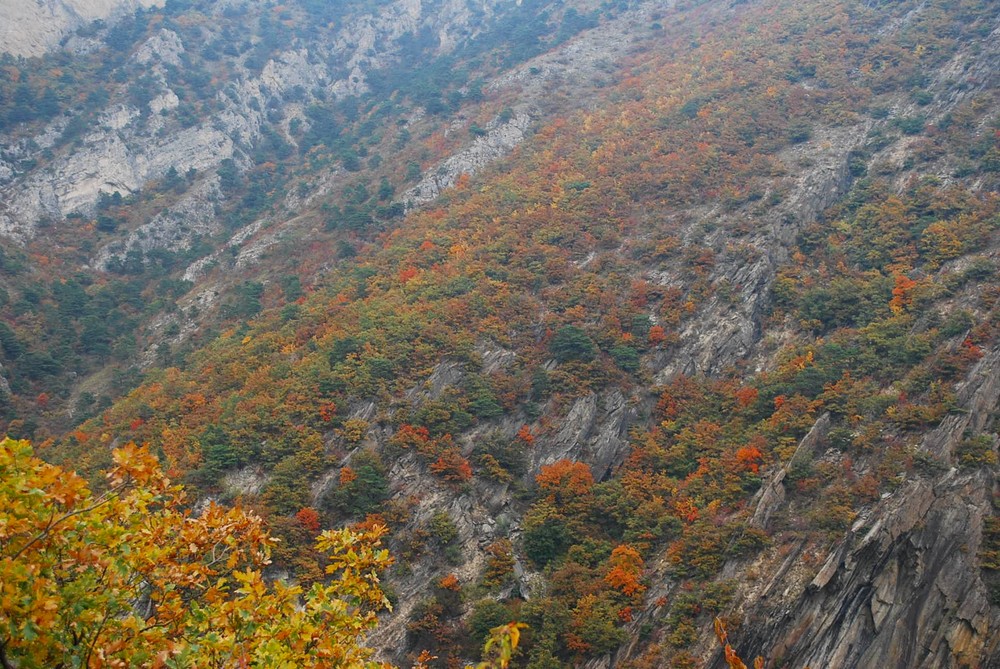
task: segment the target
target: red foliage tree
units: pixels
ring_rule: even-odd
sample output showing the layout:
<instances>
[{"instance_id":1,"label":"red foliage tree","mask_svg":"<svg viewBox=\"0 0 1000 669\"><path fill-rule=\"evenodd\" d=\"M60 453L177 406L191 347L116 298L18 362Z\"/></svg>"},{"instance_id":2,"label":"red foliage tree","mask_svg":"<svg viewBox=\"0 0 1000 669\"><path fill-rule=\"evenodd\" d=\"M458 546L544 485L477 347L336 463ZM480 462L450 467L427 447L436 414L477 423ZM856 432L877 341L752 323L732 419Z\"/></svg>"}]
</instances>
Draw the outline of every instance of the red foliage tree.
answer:
<instances>
[{"instance_id":1,"label":"red foliage tree","mask_svg":"<svg viewBox=\"0 0 1000 669\"><path fill-rule=\"evenodd\" d=\"M320 530L320 516L316 509L310 507L306 507L299 510L295 515L296 520L311 534L317 534Z\"/></svg>"},{"instance_id":2,"label":"red foliage tree","mask_svg":"<svg viewBox=\"0 0 1000 669\"><path fill-rule=\"evenodd\" d=\"M448 482L459 483L467 481L472 478L472 470L470 464L461 454L457 449L451 448L443 451L435 462L430 465L430 470L441 477Z\"/></svg>"}]
</instances>

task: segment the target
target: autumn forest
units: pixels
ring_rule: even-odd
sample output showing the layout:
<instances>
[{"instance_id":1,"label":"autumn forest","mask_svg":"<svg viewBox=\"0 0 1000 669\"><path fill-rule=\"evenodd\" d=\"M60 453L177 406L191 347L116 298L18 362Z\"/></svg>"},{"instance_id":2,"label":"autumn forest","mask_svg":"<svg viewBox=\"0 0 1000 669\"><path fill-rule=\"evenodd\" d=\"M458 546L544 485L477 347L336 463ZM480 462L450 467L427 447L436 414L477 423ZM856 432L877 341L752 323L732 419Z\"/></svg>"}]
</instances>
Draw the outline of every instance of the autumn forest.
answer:
<instances>
[{"instance_id":1,"label":"autumn forest","mask_svg":"<svg viewBox=\"0 0 1000 669\"><path fill-rule=\"evenodd\" d=\"M1000 266L1000 12L988 0L807 1L771 0L424 2L377 1L229 3L176 0L77 28L70 40L41 57L0 56L0 429L0 582L0 667L341 667L372 666L569 668L738 667L760 655L765 667L984 667L1000 660ZM204 156L154 168L133 188L108 189L66 212L45 204L49 192L70 203L74 158L118 143L153 166L179 136L217 144ZM25 219L31 188L47 213Z\"/></svg>"}]
</instances>

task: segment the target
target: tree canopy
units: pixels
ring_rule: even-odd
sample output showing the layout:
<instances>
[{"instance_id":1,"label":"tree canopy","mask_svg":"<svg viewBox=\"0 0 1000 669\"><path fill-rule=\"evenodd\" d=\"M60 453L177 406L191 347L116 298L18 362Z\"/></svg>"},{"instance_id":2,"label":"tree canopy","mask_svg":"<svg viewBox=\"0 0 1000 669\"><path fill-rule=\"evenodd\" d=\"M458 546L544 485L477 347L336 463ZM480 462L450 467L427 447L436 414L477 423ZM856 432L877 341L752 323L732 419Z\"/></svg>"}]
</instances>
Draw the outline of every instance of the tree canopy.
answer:
<instances>
[{"instance_id":1,"label":"tree canopy","mask_svg":"<svg viewBox=\"0 0 1000 669\"><path fill-rule=\"evenodd\" d=\"M308 588L263 579L272 543L259 517L241 508L226 509L211 503L197 514L187 504L182 487L171 484L148 449L131 444L115 451L105 490L94 491L77 475L37 459L29 442L6 439L0 442L0 664L4 667L231 667L355 667L378 666L362 643L362 635L376 624L376 612L389 604L379 587L379 572L390 564L389 553L378 545L385 528L328 530L317 538L317 547L326 557L329 582Z\"/></svg>"}]
</instances>

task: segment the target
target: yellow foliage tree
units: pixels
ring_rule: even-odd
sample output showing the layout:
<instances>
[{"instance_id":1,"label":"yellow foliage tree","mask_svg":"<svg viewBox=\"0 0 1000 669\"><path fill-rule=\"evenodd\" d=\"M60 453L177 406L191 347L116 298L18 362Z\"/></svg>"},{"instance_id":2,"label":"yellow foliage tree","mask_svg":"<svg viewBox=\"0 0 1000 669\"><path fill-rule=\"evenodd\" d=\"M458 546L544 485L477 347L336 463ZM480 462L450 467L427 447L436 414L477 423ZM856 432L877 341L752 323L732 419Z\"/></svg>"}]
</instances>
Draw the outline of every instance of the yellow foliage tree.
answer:
<instances>
[{"instance_id":1,"label":"yellow foliage tree","mask_svg":"<svg viewBox=\"0 0 1000 669\"><path fill-rule=\"evenodd\" d=\"M325 532L317 539L318 548L328 555L329 584L314 584L310 589L264 580L260 569L267 564L272 543L259 517L241 509L227 509L211 504L197 515L186 507L183 489L170 483L148 450L131 444L115 452L106 490L98 495L79 476L36 459L28 442L5 439L0 442L0 667L25 669L48 667L376 667L362 635L376 624L376 611L389 605L379 587L378 573L391 563L387 551L378 547L384 527L360 533L345 529Z\"/></svg>"}]
</instances>

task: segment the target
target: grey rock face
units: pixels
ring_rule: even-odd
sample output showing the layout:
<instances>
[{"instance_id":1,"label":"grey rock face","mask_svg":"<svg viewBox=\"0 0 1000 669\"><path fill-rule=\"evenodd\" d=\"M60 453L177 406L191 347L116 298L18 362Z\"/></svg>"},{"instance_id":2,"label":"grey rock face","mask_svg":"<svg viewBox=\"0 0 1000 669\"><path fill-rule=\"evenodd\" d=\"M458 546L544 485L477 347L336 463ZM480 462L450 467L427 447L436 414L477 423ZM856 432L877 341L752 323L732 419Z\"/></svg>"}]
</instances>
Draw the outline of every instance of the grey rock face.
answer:
<instances>
[{"instance_id":1,"label":"grey rock face","mask_svg":"<svg viewBox=\"0 0 1000 669\"><path fill-rule=\"evenodd\" d=\"M182 41L176 33L170 30L161 30L145 42L132 57L135 62L147 66L157 62L178 67L182 65L181 56L185 50Z\"/></svg>"},{"instance_id":2,"label":"grey rock face","mask_svg":"<svg viewBox=\"0 0 1000 669\"><path fill-rule=\"evenodd\" d=\"M448 159L426 176L403 196L403 200L409 208L435 200L442 191L454 185L462 174L474 175L487 165L507 155L524 140L531 124L531 119L527 114L521 113L504 123L496 121L487 128L487 135L477 138L470 147Z\"/></svg>"},{"instance_id":3,"label":"grey rock face","mask_svg":"<svg viewBox=\"0 0 1000 669\"><path fill-rule=\"evenodd\" d=\"M759 653L783 657L794 666L928 668L964 666L990 655L996 662L997 640L994 633L998 620L979 572L977 556L984 517L990 514L992 482L984 471L960 475L953 470L934 481L912 481L886 501L875 511L867 526L858 526L831 553L827 562L790 609L776 610L766 605L756 606L746 621L750 636L743 644L748 655Z\"/></svg>"},{"instance_id":4,"label":"grey rock face","mask_svg":"<svg viewBox=\"0 0 1000 669\"><path fill-rule=\"evenodd\" d=\"M750 526L765 530L773 513L784 504L786 497L786 491L784 481L789 472L795 467L805 466L814 458L817 451L825 442L831 426L831 418L829 413L824 413L816 422L807 434L801 439L788 463L777 471L764 485L752 501L753 512L750 522Z\"/></svg>"},{"instance_id":5,"label":"grey rock face","mask_svg":"<svg viewBox=\"0 0 1000 669\"><path fill-rule=\"evenodd\" d=\"M801 569L781 568L765 586L750 593L742 606L747 636L741 643L745 654L784 658L792 666L819 666L834 669L871 666L912 669L970 666L992 666L1000 660L1000 641L995 632L1000 621L1000 610L992 604L980 570L978 557L985 520L993 514L994 477L986 468L962 473L953 468L943 474L913 478L860 516L842 539L830 549L820 570L810 577ZM960 385L959 410L924 439L924 449L945 459L963 438L987 428L1000 404L997 375L1000 350L988 351ZM784 505L784 468L760 492L751 525L765 527L770 516ZM799 445L789 465L812 458L831 422L824 414ZM710 666L723 666L719 658ZM788 557L797 561L797 551Z\"/></svg>"},{"instance_id":6,"label":"grey rock face","mask_svg":"<svg viewBox=\"0 0 1000 669\"><path fill-rule=\"evenodd\" d=\"M229 473L224 478L222 482L223 487L233 498L243 495L257 495L263 490L267 483L268 477L264 474L259 466L251 465Z\"/></svg>"},{"instance_id":7,"label":"grey rock face","mask_svg":"<svg viewBox=\"0 0 1000 669\"><path fill-rule=\"evenodd\" d=\"M517 356L515 352L499 346L491 342L479 342L476 347L476 352L479 353L482 359L482 372L485 374L490 374L508 366L514 361Z\"/></svg>"},{"instance_id":8,"label":"grey rock face","mask_svg":"<svg viewBox=\"0 0 1000 669\"><path fill-rule=\"evenodd\" d=\"M98 252L93 264L99 269L106 270L113 258L120 258L126 255L132 250L148 251L155 248L184 249L193 235L209 235L218 231L219 225L215 215L214 203L221 197L217 179L211 179L198 185L175 205L168 210L157 215L151 220L131 233L125 241L111 244L101 248Z\"/></svg>"},{"instance_id":9,"label":"grey rock face","mask_svg":"<svg viewBox=\"0 0 1000 669\"><path fill-rule=\"evenodd\" d=\"M670 354L651 361L657 382L664 382L680 374L719 374L739 361L750 359L758 367L766 366L766 355L760 355L761 319L766 312L777 267L785 261L798 233L847 192L852 182L847 160L852 151L862 146L876 122L867 120L853 125L819 128L810 141L787 148L777 156L789 169L784 200L762 218L762 224L748 243L756 252L752 260L721 257L711 276L712 284L739 287L738 298L729 301L712 298L681 328L679 345ZM955 92L951 95L940 95L931 109L933 119L942 118L963 102L996 86L1000 51L998 29L982 42L961 50L933 76L935 88ZM902 142L883 150L877 158L901 165L910 155L910 144ZM674 272L650 272L647 280L662 285L677 285L680 279ZM709 211L693 217L696 221L683 232L686 238L703 222L727 216L719 211ZM899 113L919 113L910 100L902 96L898 101ZM727 242L721 232L708 241L721 249Z\"/></svg>"},{"instance_id":10,"label":"grey rock face","mask_svg":"<svg viewBox=\"0 0 1000 669\"><path fill-rule=\"evenodd\" d=\"M11 391L9 384L4 372L5 372L4 368L2 364L0 364L0 395L9 395Z\"/></svg>"},{"instance_id":11,"label":"grey rock face","mask_svg":"<svg viewBox=\"0 0 1000 669\"><path fill-rule=\"evenodd\" d=\"M62 155L47 166L1 190L8 205L0 210L0 234L23 240L33 236L39 220L48 217L60 219L73 212L92 212L100 192L128 195L137 191L148 181L162 177L172 167L182 173L191 168L200 171L216 167L223 159L232 156L234 145L229 136L209 125L204 125L183 130L165 139L143 138L145 131L132 125L138 114L134 109L121 108L105 113L103 123L85 138L83 146L77 151Z\"/></svg>"},{"instance_id":12,"label":"grey rock face","mask_svg":"<svg viewBox=\"0 0 1000 669\"><path fill-rule=\"evenodd\" d=\"M431 30L442 38L438 50L445 54L463 40L474 38L502 3L497 0L484 0L474 6L461 0L398 0L347 21L330 44L314 44L278 53L255 76L234 63L235 79L217 98L219 110L193 127L176 129L160 116L180 106L178 95L167 86L166 68L181 66L185 47L177 33L162 29L137 47L130 60L147 68L161 89L143 110L120 102L108 107L75 147L59 152L37 169L20 174L15 162L0 162L0 234L23 242L33 237L40 222L59 221L72 212L92 214L100 192L128 195L163 177L172 167L182 174L193 167L199 174L212 173L224 159L233 158L243 168L267 121L265 110L273 105L288 106L286 122L293 117L305 121L302 110L319 90L326 100L367 92L367 74L396 63L401 36ZM463 173L472 174L504 155L522 140L531 120L522 112L509 121L495 124L488 134L446 163L407 197L415 202L428 202ZM123 249L182 248L192 236L205 230L204 201L194 208L182 204L141 231L141 245L134 237L126 241ZM3 15L35 14L57 7L91 17L118 7L122 11L138 6L135 1L109 0L18 3L0 0L0 27ZM39 152L54 146L66 121L61 119L22 146L2 145L5 160L38 158ZM303 104L286 104L291 91L308 91ZM104 268L114 251L101 250L92 264ZM168 221L168 231L151 234L153 224Z\"/></svg>"},{"instance_id":13,"label":"grey rock face","mask_svg":"<svg viewBox=\"0 0 1000 669\"><path fill-rule=\"evenodd\" d=\"M971 371L968 377L957 389L958 402L965 410L946 416L939 426L925 436L922 446L926 451L947 461L952 461L954 448L966 434L981 434L1000 404L1000 350L995 350L982 357Z\"/></svg>"},{"instance_id":14,"label":"grey rock face","mask_svg":"<svg viewBox=\"0 0 1000 669\"><path fill-rule=\"evenodd\" d=\"M814 163L807 169L799 170L789 183L789 197L766 215L760 230L749 242L750 258L745 253L721 255L711 277L713 284L737 287L739 292L730 300L714 297L701 308L697 316L687 321L679 333L680 343L677 350L655 362L657 382L663 383L680 374L719 374L735 363L752 355L762 336L761 319L767 310L771 288L778 266L786 260L799 231L846 192L851 183L847 164L848 156L864 139L866 127L826 129L806 145L789 148L779 156L784 163L793 164L807 154ZM675 285L682 278L673 272L649 274L650 280L661 285ZM685 229L685 236L692 235L697 224L723 215L713 210ZM725 239L710 240L717 246L725 246Z\"/></svg>"},{"instance_id":15,"label":"grey rock face","mask_svg":"<svg viewBox=\"0 0 1000 669\"><path fill-rule=\"evenodd\" d=\"M591 394L576 400L560 422L561 426L557 433L538 445L534 452L534 472L544 465L563 459L582 461L589 464L596 480L602 480L611 474L614 468L621 464L629 449L627 434L628 428L635 418L635 409L629 405L628 400L618 389L599 394Z\"/></svg>"},{"instance_id":16,"label":"grey rock face","mask_svg":"<svg viewBox=\"0 0 1000 669\"><path fill-rule=\"evenodd\" d=\"M802 438L785 469L787 471L797 467L805 466L813 459L818 449L823 445L829 432L831 424L831 417L829 413L824 413L816 422L807 434Z\"/></svg>"},{"instance_id":17,"label":"grey rock face","mask_svg":"<svg viewBox=\"0 0 1000 669\"><path fill-rule=\"evenodd\" d=\"M15 56L38 56L55 47L64 35L83 24L99 19L105 19L131 11L139 7L148 7L162 4L162 0L3 0L0 4L0 50Z\"/></svg>"},{"instance_id":18,"label":"grey rock face","mask_svg":"<svg viewBox=\"0 0 1000 669\"><path fill-rule=\"evenodd\" d=\"M465 366L461 363L450 361L443 361L437 365L432 373L422 386L418 386L410 391L409 396L418 402L428 399L437 399L449 387L457 385L465 377Z\"/></svg>"}]
</instances>

